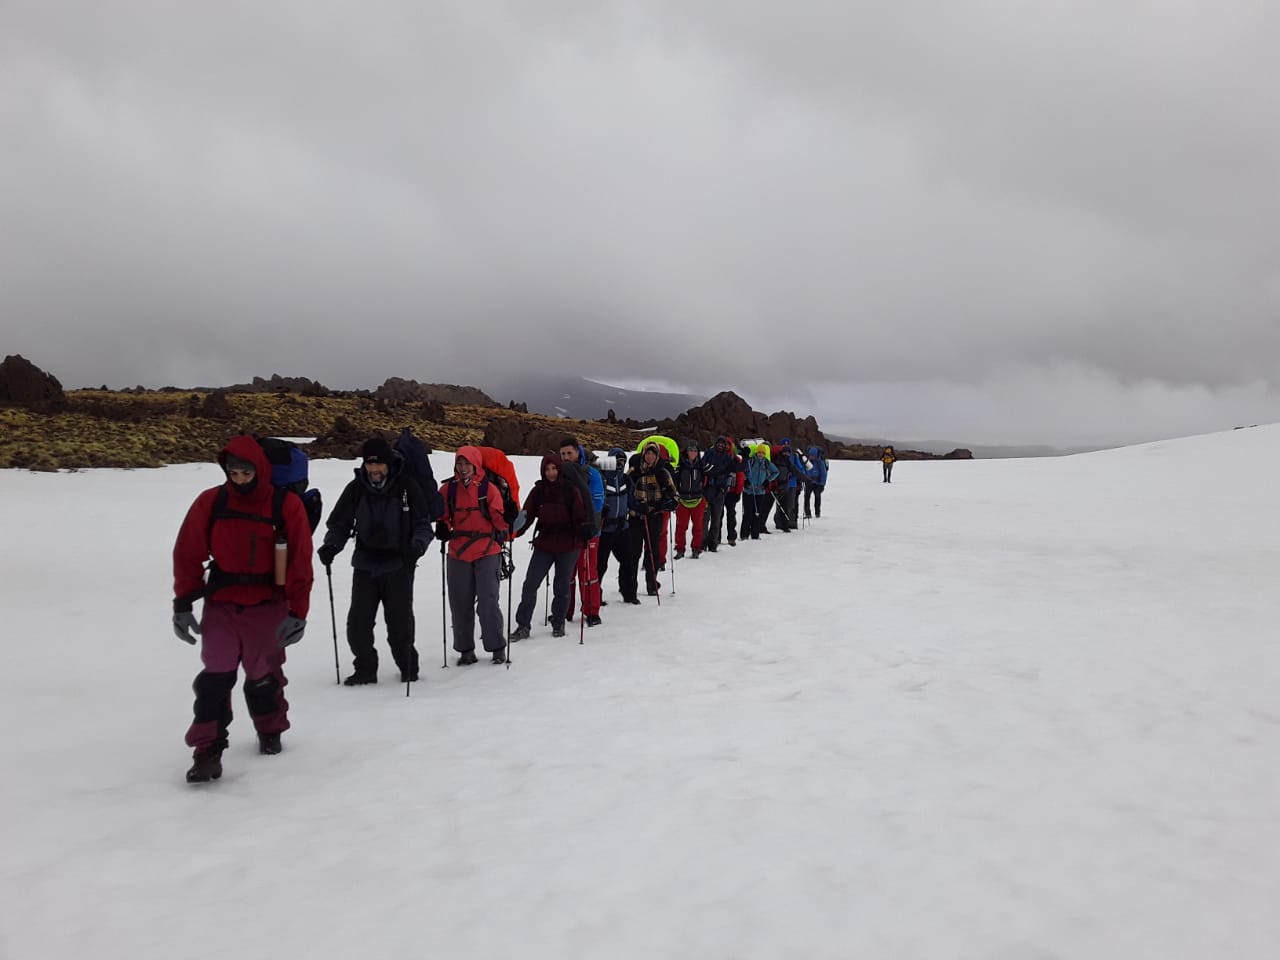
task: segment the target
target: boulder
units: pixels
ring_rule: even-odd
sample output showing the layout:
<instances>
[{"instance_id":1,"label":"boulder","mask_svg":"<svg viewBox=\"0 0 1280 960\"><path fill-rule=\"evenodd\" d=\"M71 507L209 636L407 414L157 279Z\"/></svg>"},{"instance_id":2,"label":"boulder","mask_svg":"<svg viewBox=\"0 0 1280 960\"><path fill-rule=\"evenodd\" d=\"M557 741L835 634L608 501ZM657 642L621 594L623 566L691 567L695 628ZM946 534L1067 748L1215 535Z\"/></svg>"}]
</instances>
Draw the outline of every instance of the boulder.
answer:
<instances>
[{"instance_id":1,"label":"boulder","mask_svg":"<svg viewBox=\"0 0 1280 960\"><path fill-rule=\"evenodd\" d=\"M22 406L47 406L65 403L65 394L60 383L56 378L40 369L20 355L8 355L0 365L0 403Z\"/></svg>"}]
</instances>

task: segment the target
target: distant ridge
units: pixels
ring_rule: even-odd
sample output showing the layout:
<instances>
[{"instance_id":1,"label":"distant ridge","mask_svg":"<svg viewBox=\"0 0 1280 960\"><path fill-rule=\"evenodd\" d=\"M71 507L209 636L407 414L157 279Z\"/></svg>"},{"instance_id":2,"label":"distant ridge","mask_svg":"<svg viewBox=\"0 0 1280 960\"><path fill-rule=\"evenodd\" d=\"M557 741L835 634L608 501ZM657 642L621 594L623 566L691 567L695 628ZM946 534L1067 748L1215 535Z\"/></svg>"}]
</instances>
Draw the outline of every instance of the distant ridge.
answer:
<instances>
[{"instance_id":1,"label":"distant ridge","mask_svg":"<svg viewBox=\"0 0 1280 960\"><path fill-rule=\"evenodd\" d=\"M618 420L658 421L672 419L691 408L706 402L708 398L697 395L628 390L582 377L532 378L523 380L505 379L500 383L482 385L483 390L504 406L510 401L527 404L528 412L573 419L594 420L604 419L611 409Z\"/></svg>"}]
</instances>

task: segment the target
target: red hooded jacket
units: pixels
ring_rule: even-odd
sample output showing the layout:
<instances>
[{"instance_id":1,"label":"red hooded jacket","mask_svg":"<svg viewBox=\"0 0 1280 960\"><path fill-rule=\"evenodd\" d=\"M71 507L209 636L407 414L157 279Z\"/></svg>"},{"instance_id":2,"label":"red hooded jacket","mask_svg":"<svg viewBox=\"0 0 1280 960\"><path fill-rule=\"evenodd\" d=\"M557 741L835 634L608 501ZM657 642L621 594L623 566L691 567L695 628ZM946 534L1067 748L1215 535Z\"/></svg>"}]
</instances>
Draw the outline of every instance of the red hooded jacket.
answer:
<instances>
[{"instance_id":1,"label":"red hooded jacket","mask_svg":"<svg viewBox=\"0 0 1280 960\"><path fill-rule=\"evenodd\" d=\"M260 444L250 435L235 436L217 455L219 466L224 466L228 455L254 463L257 482L250 494L240 494L230 482L203 491L189 508L178 534L173 551L174 591L178 598L199 589L204 581L204 565L211 557L221 571L230 574L270 574L274 568L275 531L271 521L274 488L271 482L271 466ZM313 578L311 530L301 498L289 494L283 501L283 520L288 549L286 584L282 587L266 584L245 584L226 586L207 598L250 606L275 598L286 598L290 612L301 618L307 618ZM227 510L266 518L266 522L224 516L211 524L210 517L218 492L227 489Z\"/></svg>"}]
</instances>

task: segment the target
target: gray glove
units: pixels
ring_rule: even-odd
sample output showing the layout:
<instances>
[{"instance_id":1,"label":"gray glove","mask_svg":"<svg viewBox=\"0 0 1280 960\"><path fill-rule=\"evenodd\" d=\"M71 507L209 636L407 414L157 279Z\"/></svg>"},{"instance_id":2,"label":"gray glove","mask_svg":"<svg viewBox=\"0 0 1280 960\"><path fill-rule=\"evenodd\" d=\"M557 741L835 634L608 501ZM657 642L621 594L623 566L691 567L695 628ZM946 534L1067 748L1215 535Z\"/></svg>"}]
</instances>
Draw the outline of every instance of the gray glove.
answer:
<instances>
[{"instance_id":1,"label":"gray glove","mask_svg":"<svg viewBox=\"0 0 1280 960\"><path fill-rule=\"evenodd\" d=\"M276 636L279 648L284 648L297 642L302 638L306 625L306 621L290 612L276 629Z\"/></svg>"},{"instance_id":2,"label":"gray glove","mask_svg":"<svg viewBox=\"0 0 1280 960\"><path fill-rule=\"evenodd\" d=\"M198 636L201 632L201 626L191 611L174 612L172 622L175 635L181 640L191 645L196 645Z\"/></svg>"}]
</instances>

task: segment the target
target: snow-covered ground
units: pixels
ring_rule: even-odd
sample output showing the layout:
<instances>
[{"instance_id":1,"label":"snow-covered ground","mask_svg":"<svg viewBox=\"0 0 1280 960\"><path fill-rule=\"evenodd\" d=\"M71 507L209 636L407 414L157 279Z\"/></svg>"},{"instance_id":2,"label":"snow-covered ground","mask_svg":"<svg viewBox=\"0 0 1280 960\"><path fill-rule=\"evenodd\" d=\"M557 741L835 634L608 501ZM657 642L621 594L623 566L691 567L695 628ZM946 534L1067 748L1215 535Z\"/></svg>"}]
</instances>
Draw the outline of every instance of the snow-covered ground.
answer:
<instances>
[{"instance_id":1,"label":"snow-covered ground","mask_svg":"<svg viewBox=\"0 0 1280 960\"><path fill-rule=\"evenodd\" d=\"M417 609L424 678L407 700L382 643L384 683L354 690L336 685L327 589L320 567L306 639L290 652L292 723L282 756L260 757L240 697L220 783L188 787L183 741L198 656L170 633L170 547L188 503L220 477L214 465L58 474L0 473L3 755L0 958L188 958L927 958L1003 960L1272 957L1280 940L1280 611L1276 581L1280 568L1280 425L1056 459L901 463L886 486L876 463L834 463L823 516L806 529L678 563L663 605L622 606L610 571L603 626L556 641L538 623L509 670L487 664L441 669L441 566L434 548L420 568ZM352 464L320 461L312 474L332 505ZM350 583L345 554L333 573L340 631ZM523 484L533 482L536 460L520 460Z\"/></svg>"}]
</instances>

